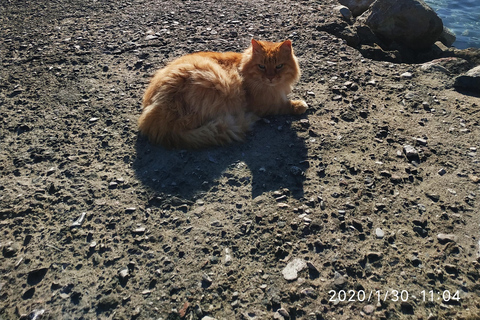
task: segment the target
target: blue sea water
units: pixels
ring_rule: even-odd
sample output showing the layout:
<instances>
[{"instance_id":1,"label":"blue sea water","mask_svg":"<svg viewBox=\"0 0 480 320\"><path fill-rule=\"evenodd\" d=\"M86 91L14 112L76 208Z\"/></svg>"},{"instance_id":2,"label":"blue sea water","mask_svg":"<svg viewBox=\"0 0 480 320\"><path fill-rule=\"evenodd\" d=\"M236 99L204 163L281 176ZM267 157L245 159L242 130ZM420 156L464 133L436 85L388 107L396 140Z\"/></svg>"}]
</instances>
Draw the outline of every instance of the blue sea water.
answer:
<instances>
[{"instance_id":1,"label":"blue sea water","mask_svg":"<svg viewBox=\"0 0 480 320\"><path fill-rule=\"evenodd\" d=\"M437 14L442 20L444 25L456 34L456 42L452 45L459 49L463 49L471 47L480 48L480 0L424 0Z\"/></svg>"}]
</instances>

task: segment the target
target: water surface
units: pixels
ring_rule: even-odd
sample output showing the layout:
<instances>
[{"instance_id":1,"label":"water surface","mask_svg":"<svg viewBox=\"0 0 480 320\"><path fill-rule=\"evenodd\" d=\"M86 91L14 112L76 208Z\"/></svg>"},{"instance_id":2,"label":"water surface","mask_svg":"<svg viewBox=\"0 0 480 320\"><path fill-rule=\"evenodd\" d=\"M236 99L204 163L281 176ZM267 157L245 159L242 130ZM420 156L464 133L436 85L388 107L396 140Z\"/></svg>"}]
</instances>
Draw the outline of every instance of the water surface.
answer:
<instances>
[{"instance_id":1,"label":"water surface","mask_svg":"<svg viewBox=\"0 0 480 320\"><path fill-rule=\"evenodd\" d=\"M456 37L456 42L452 45L455 47L461 49L472 47L480 48L480 0L424 0L430 6L431 6L442 20L445 26L455 33Z\"/></svg>"}]
</instances>

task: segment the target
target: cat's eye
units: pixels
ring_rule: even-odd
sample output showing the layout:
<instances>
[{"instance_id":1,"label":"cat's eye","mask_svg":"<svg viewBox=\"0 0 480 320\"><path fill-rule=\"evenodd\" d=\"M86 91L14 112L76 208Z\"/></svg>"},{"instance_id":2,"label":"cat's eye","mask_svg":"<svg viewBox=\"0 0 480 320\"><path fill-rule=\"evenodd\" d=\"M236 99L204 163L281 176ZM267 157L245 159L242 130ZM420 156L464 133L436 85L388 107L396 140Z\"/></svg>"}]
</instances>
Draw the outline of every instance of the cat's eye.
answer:
<instances>
[{"instance_id":1,"label":"cat's eye","mask_svg":"<svg viewBox=\"0 0 480 320\"><path fill-rule=\"evenodd\" d=\"M265 65L259 64L258 67L263 70L266 68Z\"/></svg>"},{"instance_id":2,"label":"cat's eye","mask_svg":"<svg viewBox=\"0 0 480 320\"><path fill-rule=\"evenodd\" d=\"M276 66L277 71L278 70L283 68L284 64L280 64Z\"/></svg>"}]
</instances>

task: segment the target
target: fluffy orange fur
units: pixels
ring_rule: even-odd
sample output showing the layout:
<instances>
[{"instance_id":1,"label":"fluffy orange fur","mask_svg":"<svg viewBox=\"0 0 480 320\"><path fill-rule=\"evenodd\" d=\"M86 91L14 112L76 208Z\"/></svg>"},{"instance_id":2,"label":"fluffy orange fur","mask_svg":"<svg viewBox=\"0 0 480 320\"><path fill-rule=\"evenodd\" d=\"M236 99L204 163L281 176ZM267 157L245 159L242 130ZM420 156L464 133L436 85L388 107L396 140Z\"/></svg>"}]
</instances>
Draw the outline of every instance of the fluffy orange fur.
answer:
<instances>
[{"instance_id":1,"label":"fluffy orange fur","mask_svg":"<svg viewBox=\"0 0 480 320\"><path fill-rule=\"evenodd\" d=\"M210 52L198 52L178 58L156 73L145 93L143 100L143 111L138 121L139 129L153 144L161 144L168 148L182 148L193 149L225 144L235 141L243 141L247 132L259 117L278 114L303 114L308 106L303 100L290 101L287 97L300 76L300 69L292 48L292 42L288 40L278 43L252 40L251 46L242 53L228 52L224 53Z\"/></svg>"}]
</instances>

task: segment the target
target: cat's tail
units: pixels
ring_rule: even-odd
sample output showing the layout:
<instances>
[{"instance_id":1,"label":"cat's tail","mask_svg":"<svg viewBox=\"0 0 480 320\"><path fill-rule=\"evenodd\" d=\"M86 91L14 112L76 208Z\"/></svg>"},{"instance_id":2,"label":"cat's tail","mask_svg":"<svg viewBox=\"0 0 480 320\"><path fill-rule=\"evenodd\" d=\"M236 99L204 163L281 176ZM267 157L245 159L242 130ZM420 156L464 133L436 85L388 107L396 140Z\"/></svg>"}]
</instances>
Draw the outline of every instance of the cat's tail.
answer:
<instances>
[{"instance_id":1,"label":"cat's tail","mask_svg":"<svg viewBox=\"0 0 480 320\"><path fill-rule=\"evenodd\" d=\"M149 141L154 144L159 144L171 149L198 149L220 145L225 145L234 142L240 142L245 140L246 135L251 129L258 117L252 113L244 114L230 114L220 115L216 118L207 122L198 128L187 130L170 130L167 132L162 132L161 128L154 125L150 125L142 126L143 121L139 120L140 128L140 132L148 137ZM145 109L143 114L149 113Z\"/></svg>"}]
</instances>

